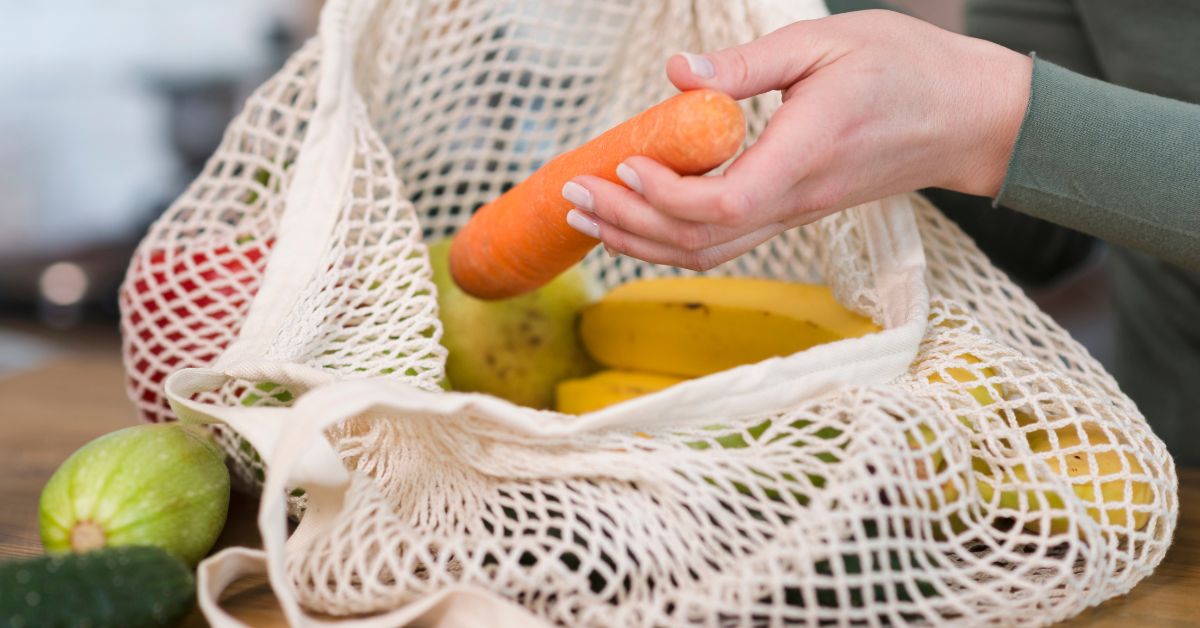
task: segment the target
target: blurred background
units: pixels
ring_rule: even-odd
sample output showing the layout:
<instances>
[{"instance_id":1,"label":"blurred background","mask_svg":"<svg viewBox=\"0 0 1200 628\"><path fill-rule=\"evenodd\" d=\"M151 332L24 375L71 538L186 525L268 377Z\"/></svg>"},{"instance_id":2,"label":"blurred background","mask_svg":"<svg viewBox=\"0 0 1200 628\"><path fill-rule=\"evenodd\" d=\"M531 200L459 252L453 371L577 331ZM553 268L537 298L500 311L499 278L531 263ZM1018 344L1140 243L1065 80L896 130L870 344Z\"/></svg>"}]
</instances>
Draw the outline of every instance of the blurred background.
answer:
<instances>
[{"instance_id":1,"label":"blurred background","mask_svg":"<svg viewBox=\"0 0 1200 628\"><path fill-rule=\"evenodd\" d=\"M128 0L93 2L86 0L0 0L0 199L0 374L31 366L59 346L98 343L111 347L117 332L116 291L135 245L151 223L195 176L219 142L223 130L250 91L281 66L285 58L314 32L320 0L209 0L192 3Z\"/></svg>"},{"instance_id":2,"label":"blurred background","mask_svg":"<svg viewBox=\"0 0 1200 628\"><path fill-rule=\"evenodd\" d=\"M85 0L0 1L0 131L0 376L34 366L62 349L88 347L111 351L117 344L116 291L134 247L149 225L197 174L248 93L281 65L284 59L314 32L321 0L210 0L191 4L155 0L114 0L102 3ZM1107 285L1094 264L1067 281L1031 293L1104 363L1110 356ZM953 30L963 29L962 0L892 0L912 14Z\"/></svg>"}]
</instances>

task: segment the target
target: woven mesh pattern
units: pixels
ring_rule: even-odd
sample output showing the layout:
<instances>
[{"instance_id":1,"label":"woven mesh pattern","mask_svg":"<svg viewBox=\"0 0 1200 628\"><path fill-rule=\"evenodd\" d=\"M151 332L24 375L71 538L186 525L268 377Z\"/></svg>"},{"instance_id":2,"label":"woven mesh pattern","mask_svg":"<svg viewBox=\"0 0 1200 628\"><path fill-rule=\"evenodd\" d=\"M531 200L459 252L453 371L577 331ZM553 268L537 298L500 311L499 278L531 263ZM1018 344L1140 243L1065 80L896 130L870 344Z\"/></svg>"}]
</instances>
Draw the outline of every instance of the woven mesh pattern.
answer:
<instances>
[{"instance_id":1,"label":"woven mesh pattern","mask_svg":"<svg viewBox=\"0 0 1200 628\"><path fill-rule=\"evenodd\" d=\"M334 435L346 463L357 470L346 508L331 531L295 551L288 567L307 606L346 615L391 608L456 582L494 589L552 621L573 625L673 625L681 623L1047 623L1128 590L1160 561L1169 544L1177 511L1174 468L1163 447L1137 415L1102 392L1103 371L1071 371L998 341L967 305L935 296L930 330L908 375L892 385L846 389L783 413L738 420L718 418L701 428L587 434L556 442L505 432L482 416L361 416ZM956 228L927 206L921 212L923 235L955 234ZM1082 349L1065 336L1063 363L1090 363ZM1025 297L1009 284L1007 307L1027 307ZM1054 470L1057 464L1085 469L1076 479ZM963 254L981 260L968 241ZM544 412L546 422L571 419ZM980 389L993 400L981 405Z\"/></svg>"},{"instance_id":2,"label":"woven mesh pattern","mask_svg":"<svg viewBox=\"0 0 1200 628\"><path fill-rule=\"evenodd\" d=\"M713 418L702 427L584 433L556 440L513 434L482 415L360 415L329 433L354 479L335 526L289 549L288 568L305 607L334 615L383 611L455 582L483 585L555 622L584 625L810 623L1049 622L1126 591L1160 562L1173 534L1177 510L1174 464L1135 408L1095 360L988 262L966 236L925 203L915 202L933 304L928 333L907 375L887 385L850 387L767 416ZM164 376L180 368L211 365L238 336L250 308L281 308L258 359L315 366L339 378L386 377L434 391L443 373L444 351L423 241L453 233L476 209L551 158L672 93L659 68L671 52L722 48L819 11L812 4L766 0L617 0L590 3L392 0L360 4L372 12L354 50L355 101L347 106L353 160L329 167L347 169L327 248L309 251L321 272L291 289L288 303L256 302L315 105L321 44L314 39L251 97L203 173L152 228L132 262L120 299L130 394L148 421L171 418L160 389ZM829 283L844 305L879 318L882 297L874 284L864 218L883 209L875 202L788 232L711 272ZM288 405L304 393L267 382L235 381L202 400L223 405ZM678 271L596 251L583 264L604 286ZM221 435L245 482L262 482L262 462L235 434ZM778 94L743 102L750 141L763 130ZM539 421L568 422L572 418L542 411Z\"/></svg>"}]
</instances>

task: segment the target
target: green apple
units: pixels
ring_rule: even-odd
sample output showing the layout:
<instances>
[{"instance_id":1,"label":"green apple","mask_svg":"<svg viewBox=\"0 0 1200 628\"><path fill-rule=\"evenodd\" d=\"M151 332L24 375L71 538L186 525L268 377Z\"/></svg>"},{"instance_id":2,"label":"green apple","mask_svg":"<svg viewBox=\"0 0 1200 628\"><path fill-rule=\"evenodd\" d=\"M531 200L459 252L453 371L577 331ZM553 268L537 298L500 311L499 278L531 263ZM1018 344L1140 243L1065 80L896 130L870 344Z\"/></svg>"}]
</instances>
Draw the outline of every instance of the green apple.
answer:
<instances>
[{"instance_id":1,"label":"green apple","mask_svg":"<svg viewBox=\"0 0 1200 628\"><path fill-rule=\"evenodd\" d=\"M58 468L42 491L39 510L39 528L43 544L48 552L84 552L105 547L147 545L160 547L193 566L209 551L224 526L229 502L230 480L221 451L202 427L173 424L138 425L99 437L75 452Z\"/></svg>"},{"instance_id":2,"label":"green apple","mask_svg":"<svg viewBox=\"0 0 1200 628\"><path fill-rule=\"evenodd\" d=\"M442 343L448 351L446 373L452 390L487 393L527 407L546 409L553 408L556 385L562 380L584 376L598 369L585 350L576 331L580 310L595 298L596 291L584 270L577 265L531 293L499 301L484 301L467 295L454 283L449 270L450 239L443 239L429 247L440 317L444 328Z\"/></svg>"}]
</instances>

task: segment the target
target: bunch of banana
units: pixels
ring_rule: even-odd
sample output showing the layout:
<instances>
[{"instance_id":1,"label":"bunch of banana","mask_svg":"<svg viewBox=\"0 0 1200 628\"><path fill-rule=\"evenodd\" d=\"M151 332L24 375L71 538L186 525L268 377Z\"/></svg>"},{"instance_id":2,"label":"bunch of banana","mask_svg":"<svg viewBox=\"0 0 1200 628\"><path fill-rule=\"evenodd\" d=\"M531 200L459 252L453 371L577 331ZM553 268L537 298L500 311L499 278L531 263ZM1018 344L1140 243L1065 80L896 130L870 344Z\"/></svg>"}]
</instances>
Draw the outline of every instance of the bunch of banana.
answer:
<instances>
[{"instance_id":1,"label":"bunch of banana","mask_svg":"<svg viewBox=\"0 0 1200 628\"><path fill-rule=\"evenodd\" d=\"M595 360L611 369L590 377L563 381L557 388L557 410L574 413L591 411L666 387L687 379L802 351L819 344L865 335L880 330L874 322L841 306L827 286L750 278L720 277L673 277L632 281L617 287L581 312L580 333L585 348Z\"/></svg>"},{"instance_id":2,"label":"bunch of banana","mask_svg":"<svg viewBox=\"0 0 1200 628\"><path fill-rule=\"evenodd\" d=\"M1154 493L1148 482L1120 477L1124 470L1122 458L1127 462L1129 475L1145 475L1145 470L1132 454L1112 449L1094 450L1114 444L1102 428L1095 423L1085 423L1078 429L1073 425L1054 430L1056 439L1051 439L1049 430L1033 431L1026 438L1034 455L1046 462L1051 472L1069 480L1073 493L1085 504L1088 515L1098 523L1119 526L1130 525L1139 531L1149 522L1149 512L1124 508L1127 489L1132 506L1145 506L1154 503ZM1021 497L1017 490L1000 491L997 497L992 480L994 471L979 458L973 461L977 486L985 503L997 503L1001 508L1019 510ZM1060 495L1053 492L1026 491L1027 512L1035 514L1047 509L1051 512L1064 510L1065 505ZM1069 530L1069 520L1065 517L1049 517L1049 534L1062 534ZM1011 468L1010 475L1018 482L1028 482L1030 473L1024 463ZM1045 518L1030 518L1024 524L1025 530L1037 534L1045 522ZM1094 458L1096 465L1094 476L1089 459ZM1071 453L1061 453L1081 446L1087 447ZM1095 489L1097 483L1101 489L1098 495ZM1086 437L1086 443L1081 437L1081 431Z\"/></svg>"},{"instance_id":3,"label":"bunch of banana","mask_svg":"<svg viewBox=\"0 0 1200 628\"><path fill-rule=\"evenodd\" d=\"M1025 438L1033 454L1045 462L1050 471L1068 480L1075 495L1087 505L1087 512L1097 523L1126 526L1131 512L1134 529L1142 529L1149 521L1148 512L1128 511L1124 506L1127 490L1133 506L1153 504L1154 494L1149 482L1120 477L1125 468L1131 476L1144 475L1146 471L1131 453L1105 447L1115 444L1098 424L1087 422L1078 425L1055 429L1053 439L1048 429L1028 431ZM1061 495L1051 491L1036 491L998 490L1001 486L1028 483L1031 473L1024 462L1008 467L993 465L980 456L972 456L973 480L985 506L995 506L1007 510L1020 510L1023 499L1026 513L1063 511L1065 505ZM996 413L1001 411L995 406L1003 397L997 387L988 381L997 374L991 367L957 368L945 369L945 373L957 382L965 384L980 383L965 389L977 404ZM1049 533L1062 534L1069 526L1066 517L1049 517ZM1028 517L1023 526L1029 532L1038 533L1046 519ZM943 504L959 498L951 481L943 486ZM1019 410L1014 412L1016 424L1028 427L1037 421ZM979 357L963 352L954 358L969 365L980 364ZM942 375L935 373L927 378L930 383L947 385ZM958 418L971 429L979 429L968 417ZM952 522L951 529L961 530L961 522ZM935 454L933 458L941 465L943 457ZM1096 460L1094 470L1088 458Z\"/></svg>"}]
</instances>

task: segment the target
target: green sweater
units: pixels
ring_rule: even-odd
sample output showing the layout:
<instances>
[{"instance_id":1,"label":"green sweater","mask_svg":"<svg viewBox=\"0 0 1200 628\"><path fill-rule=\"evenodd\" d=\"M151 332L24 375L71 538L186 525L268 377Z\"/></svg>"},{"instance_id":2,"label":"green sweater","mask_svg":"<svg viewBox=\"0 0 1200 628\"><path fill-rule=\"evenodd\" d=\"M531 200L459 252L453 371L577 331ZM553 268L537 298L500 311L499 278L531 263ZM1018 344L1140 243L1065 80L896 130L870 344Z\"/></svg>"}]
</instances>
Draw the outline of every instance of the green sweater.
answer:
<instances>
[{"instance_id":1,"label":"green sweater","mask_svg":"<svg viewBox=\"0 0 1200 628\"><path fill-rule=\"evenodd\" d=\"M1183 0L1088 0L974 0L968 7L968 32L1036 55L1029 107L996 204L1098 237L1112 244L1108 265L1113 286L1116 331L1113 373L1181 465L1200 465L1200 246L1200 104L1200 4ZM1010 256L1026 244L1010 240L1006 247ZM991 211L1001 220L1013 213L1000 209ZM1058 232L1060 242L1077 237Z\"/></svg>"},{"instance_id":2,"label":"green sweater","mask_svg":"<svg viewBox=\"0 0 1200 628\"><path fill-rule=\"evenodd\" d=\"M1001 191L995 201L937 190L927 191L932 200L969 233L996 264L1027 284L1047 281L1087 259L1096 237L1110 243L1109 270L1113 286L1116 331L1114 375L1182 466L1200 465L1200 267L1200 77L1200 1L1175 0L968 0L967 31L971 34L1035 56L1029 104ZM831 11L865 8L870 0L829 0Z\"/></svg>"}]
</instances>

